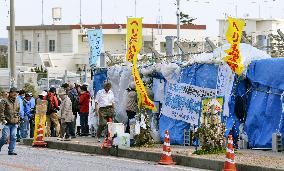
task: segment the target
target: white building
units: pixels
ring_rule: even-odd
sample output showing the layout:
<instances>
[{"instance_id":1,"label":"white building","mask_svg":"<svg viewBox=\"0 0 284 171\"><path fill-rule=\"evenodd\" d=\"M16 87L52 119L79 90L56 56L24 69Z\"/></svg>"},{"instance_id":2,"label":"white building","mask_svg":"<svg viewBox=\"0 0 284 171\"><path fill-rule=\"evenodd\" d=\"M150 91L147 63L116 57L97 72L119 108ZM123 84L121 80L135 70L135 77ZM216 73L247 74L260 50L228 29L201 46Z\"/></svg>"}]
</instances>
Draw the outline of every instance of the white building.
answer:
<instances>
[{"instance_id":1,"label":"white building","mask_svg":"<svg viewBox=\"0 0 284 171\"><path fill-rule=\"evenodd\" d=\"M126 24L98 24L96 25L50 25L28 26L16 26L15 45L16 43L16 65L25 66L41 66L43 63L45 67L63 67L69 70L74 70L88 63L89 51L88 43L86 33L86 29L99 28L103 28L103 51L108 52L114 55L121 55L125 56L126 50ZM144 46L141 53L143 54L149 52L148 47L149 45L154 47L159 53L165 53L165 36L176 36L176 25L172 24L143 24L143 42ZM180 38L196 42L204 42L206 27L206 25L182 25L181 27Z\"/></svg>"},{"instance_id":2,"label":"white building","mask_svg":"<svg viewBox=\"0 0 284 171\"><path fill-rule=\"evenodd\" d=\"M271 19L255 18L257 19L251 18L245 18L246 26L245 25L244 31L246 32L247 36L251 37L252 41L252 45L253 44L257 43L257 36L261 35L266 36L270 34L277 34L277 29L284 31L284 20L282 19ZM224 19L219 19L219 42L223 44L225 41L226 43L226 38L225 36L227 31L228 25L228 21Z\"/></svg>"}]
</instances>

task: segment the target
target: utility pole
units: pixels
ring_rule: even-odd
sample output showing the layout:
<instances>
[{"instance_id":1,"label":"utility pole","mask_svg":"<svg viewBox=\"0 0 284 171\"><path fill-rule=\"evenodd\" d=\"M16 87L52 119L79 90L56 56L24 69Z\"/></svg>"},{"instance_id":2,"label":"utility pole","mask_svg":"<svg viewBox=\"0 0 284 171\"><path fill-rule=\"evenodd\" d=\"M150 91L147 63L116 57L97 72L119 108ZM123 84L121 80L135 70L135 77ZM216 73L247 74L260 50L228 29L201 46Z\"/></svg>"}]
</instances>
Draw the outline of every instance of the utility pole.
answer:
<instances>
[{"instance_id":1,"label":"utility pole","mask_svg":"<svg viewBox=\"0 0 284 171\"><path fill-rule=\"evenodd\" d=\"M44 25L44 13L43 15L44 12L43 3L44 5L43 0L42 1L42 5L41 3L42 7L42 17L41 15L42 19L42 25Z\"/></svg>"},{"instance_id":2,"label":"utility pole","mask_svg":"<svg viewBox=\"0 0 284 171\"><path fill-rule=\"evenodd\" d=\"M85 63L84 68L84 82L87 82L87 65Z\"/></svg>"},{"instance_id":3,"label":"utility pole","mask_svg":"<svg viewBox=\"0 0 284 171\"><path fill-rule=\"evenodd\" d=\"M136 0L135 1L135 18L137 13L137 9L136 6L137 8L137 4Z\"/></svg>"},{"instance_id":4,"label":"utility pole","mask_svg":"<svg viewBox=\"0 0 284 171\"><path fill-rule=\"evenodd\" d=\"M238 4L237 0L234 0L235 6L235 16L237 19L238 15Z\"/></svg>"},{"instance_id":5,"label":"utility pole","mask_svg":"<svg viewBox=\"0 0 284 171\"><path fill-rule=\"evenodd\" d=\"M79 24L82 25L82 17L81 13L82 9L81 11L82 6L81 8L81 2L82 4L81 0L80 1L80 19Z\"/></svg>"},{"instance_id":6,"label":"utility pole","mask_svg":"<svg viewBox=\"0 0 284 171\"><path fill-rule=\"evenodd\" d=\"M11 83L10 87L15 87L16 83L16 67L15 54L16 56L15 49L15 17L14 4L14 0L10 0L10 43L10 62L10 79Z\"/></svg>"},{"instance_id":7,"label":"utility pole","mask_svg":"<svg viewBox=\"0 0 284 171\"><path fill-rule=\"evenodd\" d=\"M259 7L259 11L258 9L259 14L259 18L261 18L261 0L259 0L259 5L258 3Z\"/></svg>"},{"instance_id":8,"label":"utility pole","mask_svg":"<svg viewBox=\"0 0 284 171\"><path fill-rule=\"evenodd\" d=\"M103 1L101 0L101 20L100 24L103 24Z\"/></svg>"},{"instance_id":9,"label":"utility pole","mask_svg":"<svg viewBox=\"0 0 284 171\"><path fill-rule=\"evenodd\" d=\"M176 0L177 2L177 13L176 11L177 19L177 41L179 44L180 36L180 0ZM179 56L180 52L179 48L177 48L177 49L177 53Z\"/></svg>"}]
</instances>

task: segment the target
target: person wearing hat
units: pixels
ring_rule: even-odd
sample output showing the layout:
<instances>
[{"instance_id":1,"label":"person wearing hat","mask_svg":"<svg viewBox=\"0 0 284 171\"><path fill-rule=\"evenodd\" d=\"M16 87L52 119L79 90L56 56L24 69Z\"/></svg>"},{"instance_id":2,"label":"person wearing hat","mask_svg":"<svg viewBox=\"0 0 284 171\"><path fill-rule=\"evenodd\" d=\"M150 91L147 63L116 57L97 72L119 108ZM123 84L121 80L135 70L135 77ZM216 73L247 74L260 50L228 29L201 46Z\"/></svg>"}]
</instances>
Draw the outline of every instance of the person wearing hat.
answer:
<instances>
[{"instance_id":1,"label":"person wearing hat","mask_svg":"<svg viewBox=\"0 0 284 171\"><path fill-rule=\"evenodd\" d=\"M134 118L138 109L137 94L135 87L136 89L136 87L134 82L132 82L128 85L130 86L126 89L127 91L127 101L126 112L128 117L126 129L126 133L130 133L130 128L129 121Z\"/></svg>"},{"instance_id":2,"label":"person wearing hat","mask_svg":"<svg viewBox=\"0 0 284 171\"><path fill-rule=\"evenodd\" d=\"M23 99L23 100L20 107L20 116L21 120L20 127L20 134L21 138L27 138L29 129L29 120L30 120L32 116L31 111L31 104L30 99L31 101L31 95L28 93L26 93L24 98Z\"/></svg>"},{"instance_id":3,"label":"person wearing hat","mask_svg":"<svg viewBox=\"0 0 284 171\"><path fill-rule=\"evenodd\" d=\"M34 98L32 93L28 93L31 98L30 101L31 106L30 111L31 114L29 119L30 129L30 138L34 138L34 133L35 121L35 117L36 109L35 111L36 107L36 99Z\"/></svg>"},{"instance_id":4,"label":"person wearing hat","mask_svg":"<svg viewBox=\"0 0 284 171\"><path fill-rule=\"evenodd\" d=\"M72 110L72 103L66 91L67 90L61 89L60 90L58 94L60 99L61 99L60 110L60 116L59 116L61 124L61 131L60 138L63 138L60 140L67 141L71 140L71 133L73 129L72 127L73 127L72 123L74 119L74 116Z\"/></svg>"},{"instance_id":5,"label":"person wearing hat","mask_svg":"<svg viewBox=\"0 0 284 171\"><path fill-rule=\"evenodd\" d=\"M17 98L16 98L19 103L20 107L20 116L24 109L23 108L23 103L26 91L25 93L25 90L22 89L18 91L18 95ZM20 142L20 140L22 137L21 138L20 127L22 118L19 119L21 119L19 125L17 129L17 142Z\"/></svg>"},{"instance_id":6,"label":"person wearing hat","mask_svg":"<svg viewBox=\"0 0 284 171\"><path fill-rule=\"evenodd\" d=\"M20 121L20 117L19 113L20 109L19 103L16 98L17 98L17 93L18 93L16 88L11 88L8 97L5 99L1 100L0 105L0 121L4 126L3 130L2 131L2 136L0 140L0 152L1 150L1 149L5 143L8 136L9 134L10 136L10 140L8 150L8 155L16 155L18 154L14 152L16 144L16 136L18 124Z\"/></svg>"},{"instance_id":7,"label":"person wearing hat","mask_svg":"<svg viewBox=\"0 0 284 171\"><path fill-rule=\"evenodd\" d=\"M51 136L51 122L53 122L55 127L56 132L56 136L60 136L60 125L58 116L57 112L59 109L58 98L57 100L56 93L56 89L55 87L51 87L48 93L43 99L43 100L47 100L47 104L46 121L47 132L46 136L49 137Z\"/></svg>"}]
</instances>

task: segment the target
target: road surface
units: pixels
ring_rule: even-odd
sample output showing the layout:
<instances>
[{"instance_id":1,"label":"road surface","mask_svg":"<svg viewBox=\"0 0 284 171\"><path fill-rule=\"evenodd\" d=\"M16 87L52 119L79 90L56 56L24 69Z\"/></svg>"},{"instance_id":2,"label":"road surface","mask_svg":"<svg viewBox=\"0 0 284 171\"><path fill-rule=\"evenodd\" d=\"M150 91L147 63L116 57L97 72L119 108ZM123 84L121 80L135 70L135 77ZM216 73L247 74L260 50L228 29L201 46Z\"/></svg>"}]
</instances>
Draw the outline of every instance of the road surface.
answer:
<instances>
[{"instance_id":1,"label":"road surface","mask_svg":"<svg viewBox=\"0 0 284 171\"><path fill-rule=\"evenodd\" d=\"M89 154L74 152L51 149L37 148L28 147L28 146L17 145L16 150L18 154L17 156L7 156L7 145L4 145L0 154L0 170L3 171L62 171L200 171L200 169L196 169L187 167L179 166L166 166L158 165L153 162L144 161L106 156L93 155Z\"/></svg>"}]
</instances>

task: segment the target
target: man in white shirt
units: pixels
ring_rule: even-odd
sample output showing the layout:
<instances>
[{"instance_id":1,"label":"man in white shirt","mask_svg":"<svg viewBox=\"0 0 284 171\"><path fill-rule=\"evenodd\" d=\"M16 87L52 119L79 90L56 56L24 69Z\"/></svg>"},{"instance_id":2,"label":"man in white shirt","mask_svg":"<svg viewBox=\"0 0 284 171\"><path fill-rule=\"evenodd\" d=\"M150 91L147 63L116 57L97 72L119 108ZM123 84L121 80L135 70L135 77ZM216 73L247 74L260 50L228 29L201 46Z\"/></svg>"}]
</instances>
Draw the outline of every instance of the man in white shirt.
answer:
<instances>
[{"instance_id":1,"label":"man in white shirt","mask_svg":"<svg viewBox=\"0 0 284 171\"><path fill-rule=\"evenodd\" d=\"M113 117L114 113L114 95L112 91L111 90L111 83L108 82L104 84L104 89L98 91L95 100L95 109L97 114L99 114L99 124L97 132L97 138L100 138L102 133L105 129L107 124L107 122L112 122Z\"/></svg>"}]
</instances>

